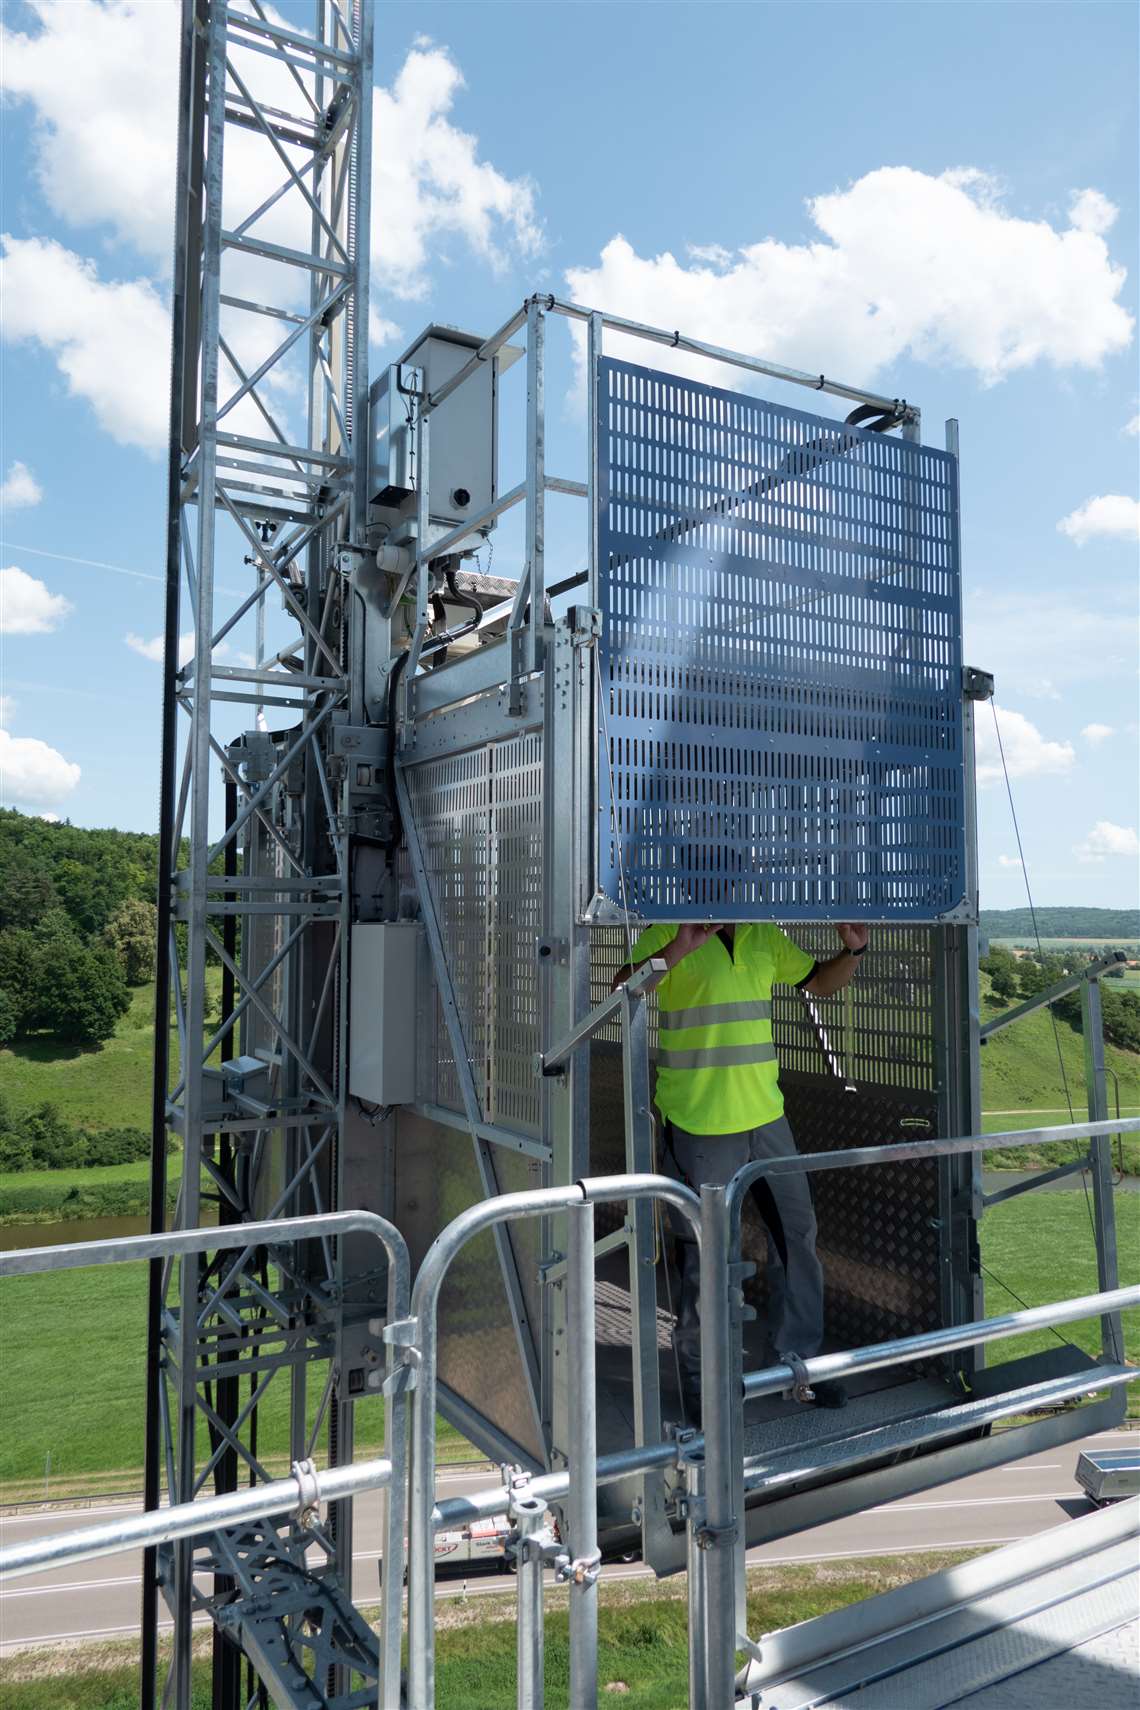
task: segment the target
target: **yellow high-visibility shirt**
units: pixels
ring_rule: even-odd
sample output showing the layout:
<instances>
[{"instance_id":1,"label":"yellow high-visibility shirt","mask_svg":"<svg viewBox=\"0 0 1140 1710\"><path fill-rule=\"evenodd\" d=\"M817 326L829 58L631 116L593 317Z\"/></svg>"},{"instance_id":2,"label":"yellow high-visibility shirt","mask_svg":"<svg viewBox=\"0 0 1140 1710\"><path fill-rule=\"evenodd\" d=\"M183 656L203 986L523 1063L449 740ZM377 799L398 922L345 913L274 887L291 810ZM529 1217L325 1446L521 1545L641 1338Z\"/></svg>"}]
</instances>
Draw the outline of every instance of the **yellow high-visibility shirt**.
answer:
<instances>
[{"instance_id":1,"label":"yellow high-visibility shirt","mask_svg":"<svg viewBox=\"0 0 1140 1710\"><path fill-rule=\"evenodd\" d=\"M771 994L773 983L797 984L811 971L815 959L792 942L778 926L766 923L737 924L732 955L717 933L680 961L659 984L659 1045L655 1102L663 1117L695 1135L739 1133L778 1119L784 1112L771 1026ZM677 935L676 925L648 927L633 946L634 962L656 954Z\"/></svg>"}]
</instances>

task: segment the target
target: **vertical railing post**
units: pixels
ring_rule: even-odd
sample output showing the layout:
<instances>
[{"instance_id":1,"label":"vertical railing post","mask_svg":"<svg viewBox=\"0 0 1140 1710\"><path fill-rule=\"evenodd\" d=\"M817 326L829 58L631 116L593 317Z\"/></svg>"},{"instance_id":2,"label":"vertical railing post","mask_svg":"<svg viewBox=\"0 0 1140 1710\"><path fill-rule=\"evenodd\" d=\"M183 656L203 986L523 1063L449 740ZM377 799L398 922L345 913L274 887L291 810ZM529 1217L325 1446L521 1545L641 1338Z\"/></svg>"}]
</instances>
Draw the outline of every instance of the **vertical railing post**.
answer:
<instances>
[{"instance_id":1,"label":"vertical railing post","mask_svg":"<svg viewBox=\"0 0 1140 1710\"><path fill-rule=\"evenodd\" d=\"M723 1710L733 1702L737 1621L734 1576L734 1555L738 1525L734 1498L732 1409L741 1405L740 1396L731 1393L733 1363L729 1273L730 1215L726 1188L701 1184L700 1322L702 1423L705 1442L705 1521L697 1540L705 1556L707 1656L705 1704L712 1710Z\"/></svg>"},{"instance_id":2,"label":"vertical railing post","mask_svg":"<svg viewBox=\"0 0 1140 1710\"><path fill-rule=\"evenodd\" d=\"M706 1703L706 1686L708 1674L708 1652L706 1555L700 1541L706 1520L704 1459L700 1451L685 1455L683 1462L686 1496L686 1510L689 1677L689 1710L701 1710Z\"/></svg>"},{"instance_id":3,"label":"vertical railing post","mask_svg":"<svg viewBox=\"0 0 1140 1710\"><path fill-rule=\"evenodd\" d=\"M567 1507L569 1531L570 1702L576 1710L597 1710L598 1590L596 1423L594 1206L588 1203L568 1208L567 1290L568 1344L575 1362L568 1417L570 1492Z\"/></svg>"},{"instance_id":4,"label":"vertical railing post","mask_svg":"<svg viewBox=\"0 0 1140 1710\"><path fill-rule=\"evenodd\" d=\"M530 618L523 647L526 671L535 671L541 666L543 629L545 618L545 324L545 312L533 299L527 309L527 450L526 481L526 559L529 572Z\"/></svg>"},{"instance_id":5,"label":"vertical railing post","mask_svg":"<svg viewBox=\"0 0 1140 1710\"><path fill-rule=\"evenodd\" d=\"M517 1583L517 1710L544 1710L544 1684L543 1574L545 1561L544 1540L545 1505L541 1499L527 1493L528 1478L519 1480L511 1495L510 1512L519 1532L516 1560Z\"/></svg>"},{"instance_id":6,"label":"vertical railing post","mask_svg":"<svg viewBox=\"0 0 1140 1710\"><path fill-rule=\"evenodd\" d=\"M1101 1292L1118 1287L1118 1261L1112 1181L1110 1141L1109 1136L1097 1136L1090 1141L1098 1287ZM1098 979L1083 979L1080 989L1086 1089L1089 1121L1107 1121L1108 1113L1101 990ZM1123 1358L1122 1324L1120 1314L1107 1313L1101 1317L1102 1359L1119 1363Z\"/></svg>"}]
</instances>

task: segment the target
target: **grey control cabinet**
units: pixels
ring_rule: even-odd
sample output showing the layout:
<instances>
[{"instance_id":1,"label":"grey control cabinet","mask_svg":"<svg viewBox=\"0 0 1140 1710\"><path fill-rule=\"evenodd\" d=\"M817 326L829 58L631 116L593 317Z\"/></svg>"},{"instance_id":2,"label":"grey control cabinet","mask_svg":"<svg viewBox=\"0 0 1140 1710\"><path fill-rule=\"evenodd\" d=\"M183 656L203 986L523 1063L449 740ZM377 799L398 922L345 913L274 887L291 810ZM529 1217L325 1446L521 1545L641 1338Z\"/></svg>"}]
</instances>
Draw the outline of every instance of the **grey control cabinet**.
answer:
<instances>
[{"instance_id":1,"label":"grey control cabinet","mask_svg":"<svg viewBox=\"0 0 1140 1710\"><path fill-rule=\"evenodd\" d=\"M419 929L411 922L365 922L353 926L351 944L351 998L349 1048L349 1088L352 1095L365 1103L386 1106L408 1103L415 1097L416 1026L416 966Z\"/></svg>"}]
</instances>

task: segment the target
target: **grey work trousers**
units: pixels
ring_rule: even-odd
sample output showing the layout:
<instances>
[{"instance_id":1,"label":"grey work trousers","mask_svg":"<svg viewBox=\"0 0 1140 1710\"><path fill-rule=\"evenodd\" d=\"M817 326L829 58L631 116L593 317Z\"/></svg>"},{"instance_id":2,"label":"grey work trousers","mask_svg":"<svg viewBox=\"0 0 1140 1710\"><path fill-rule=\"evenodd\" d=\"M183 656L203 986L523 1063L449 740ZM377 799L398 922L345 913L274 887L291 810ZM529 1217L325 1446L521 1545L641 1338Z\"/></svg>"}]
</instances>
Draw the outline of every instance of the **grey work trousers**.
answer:
<instances>
[{"instance_id":1,"label":"grey work trousers","mask_svg":"<svg viewBox=\"0 0 1140 1710\"><path fill-rule=\"evenodd\" d=\"M820 1351L823 1328L823 1277L815 1246L817 1228L808 1176L802 1172L760 1179L749 1191L768 1232L768 1352L771 1357L791 1351L806 1360ZM725 1185L746 1162L796 1155L795 1142L787 1120L783 1118L738 1134L704 1136L691 1134L667 1121L664 1134L664 1170L698 1192L702 1183ZM699 1249L676 1217L672 1224L681 1238L681 1291L674 1339L683 1379L688 1382L699 1378Z\"/></svg>"}]
</instances>

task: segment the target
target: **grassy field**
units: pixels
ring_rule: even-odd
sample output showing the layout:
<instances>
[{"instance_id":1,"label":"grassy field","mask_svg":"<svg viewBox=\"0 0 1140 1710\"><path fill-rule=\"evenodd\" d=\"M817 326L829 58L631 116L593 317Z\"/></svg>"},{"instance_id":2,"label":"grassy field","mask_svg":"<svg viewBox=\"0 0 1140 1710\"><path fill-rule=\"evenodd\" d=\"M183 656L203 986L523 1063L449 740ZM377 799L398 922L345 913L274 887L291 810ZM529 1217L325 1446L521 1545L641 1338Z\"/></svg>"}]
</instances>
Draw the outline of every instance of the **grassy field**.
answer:
<instances>
[{"instance_id":1,"label":"grassy field","mask_svg":"<svg viewBox=\"0 0 1140 1710\"><path fill-rule=\"evenodd\" d=\"M52 1494L140 1489L144 1439L146 1265L130 1265L11 1278L0 1280L0 1366L4 1374L4 1414L10 1428L0 1435L0 1500L42 1493L48 1455ZM281 1373L269 1387L259 1413L259 1451L276 1467L287 1461L288 1376ZM383 1428L382 1401L370 1399L356 1407L358 1451L379 1450ZM441 1454L466 1459L474 1453L456 1431L440 1422ZM314 1403L324 1379L323 1365L309 1372Z\"/></svg>"},{"instance_id":2,"label":"grassy field","mask_svg":"<svg viewBox=\"0 0 1140 1710\"><path fill-rule=\"evenodd\" d=\"M1020 1307L1097 1292L1098 1282L1090 1210L1082 1190L1031 1193L991 1208L984 1216L980 1230L987 1316L994 1316ZM986 1359L992 1365L1019 1358L1055 1344L1058 1337L1073 1342L1091 1354L1099 1350L1099 1320L1089 1320L989 1344ZM1140 1278L1140 1194L1121 1192L1115 1196L1120 1282L1125 1285ZM1124 1354L1131 1363L1140 1364L1140 1313L1134 1312L1124 1317ZM1131 1385L1129 1399L1132 1413L1140 1413L1140 1386Z\"/></svg>"},{"instance_id":3,"label":"grassy field","mask_svg":"<svg viewBox=\"0 0 1140 1710\"><path fill-rule=\"evenodd\" d=\"M149 1203L150 1161L143 1159L120 1165L100 1166L71 1170L39 1170L0 1175L0 1224L68 1222L79 1219L146 1215ZM180 1160L173 1155L168 1162L168 1204L174 1204Z\"/></svg>"},{"instance_id":4,"label":"grassy field","mask_svg":"<svg viewBox=\"0 0 1140 1710\"><path fill-rule=\"evenodd\" d=\"M68 1123L88 1127L131 1126L149 1130L151 1122L151 1083L153 1052L154 982L131 989L131 1005L111 1038L98 1047L69 1046L45 1037L21 1041L13 1047L0 1050L0 1083L16 1108L28 1108L47 1101L54 1104ZM221 970L211 966L207 971L207 1015L216 1012L220 995ZM171 1056L173 1073L178 1073L179 1052L176 1031L171 1027Z\"/></svg>"},{"instance_id":5,"label":"grassy field","mask_svg":"<svg viewBox=\"0 0 1140 1710\"><path fill-rule=\"evenodd\" d=\"M681 1710L688 1704L685 1578L631 1586L608 1582L603 1571L599 1594L599 1697L636 1710ZM748 1575L748 1629L753 1634L771 1631L859 1601L966 1560L982 1552L960 1550L842 1562L752 1568ZM515 1598L507 1594L443 1602L437 1617L437 1705L440 1710L515 1710ZM111 1642L78 1650L28 1652L4 1660L4 1710L132 1710L138 1700L136 1648L128 1643ZM568 1693L568 1627L565 1591L547 1590L545 1624L545 1685L548 1710L566 1706ZM204 1633L195 1640L194 1710L210 1710L209 1637Z\"/></svg>"}]
</instances>

